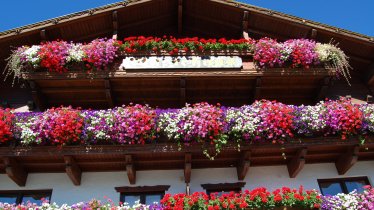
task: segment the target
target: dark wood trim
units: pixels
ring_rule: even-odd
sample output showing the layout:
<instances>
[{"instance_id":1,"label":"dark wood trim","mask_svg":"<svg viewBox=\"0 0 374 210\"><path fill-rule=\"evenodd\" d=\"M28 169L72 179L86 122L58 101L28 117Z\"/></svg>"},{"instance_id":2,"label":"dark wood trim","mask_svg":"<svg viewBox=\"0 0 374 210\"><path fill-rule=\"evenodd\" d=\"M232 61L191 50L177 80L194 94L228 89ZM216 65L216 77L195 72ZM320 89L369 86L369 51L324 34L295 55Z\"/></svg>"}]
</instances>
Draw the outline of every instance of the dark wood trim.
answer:
<instances>
[{"instance_id":1,"label":"dark wood trim","mask_svg":"<svg viewBox=\"0 0 374 210\"><path fill-rule=\"evenodd\" d=\"M245 185L247 183L243 182L237 182L235 183L227 183L209 184L201 184L201 186L204 190L209 191L228 191L232 190L236 191L238 189L242 189Z\"/></svg>"},{"instance_id":2,"label":"dark wood trim","mask_svg":"<svg viewBox=\"0 0 374 210\"><path fill-rule=\"evenodd\" d=\"M33 100L36 105L39 109L40 111L44 111L46 107L45 104L44 97L42 95L40 90L38 86L34 80L29 80L28 83L31 89L31 92Z\"/></svg>"},{"instance_id":3,"label":"dark wood trim","mask_svg":"<svg viewBox=\"0 0 374 210\"><path fill-rule=\"evenodd\" d=\"M125 159L126 165L126 170L127 174L130 184L132 184L132 185L136 183L136 172L133 161L132 155L126 155L126 161Z\"/></svg>"},{"instance_id":4,"label":"dark wood trim","mask_svg":"<svg viewBox=\"0 0 374 210\"><path fill-rule=\"evenodd\" d=\"M8 176L18 185L21 186L25 186L28 174L27 172L21 163L20 163L13 157L3 157L3 161L5 166L5 171Z\"/></svg>"},{"instance_id":5,"label":"dark wood trim","mask_svg":"<svg viewBox=\"0 0 374 210\"><path fill-rule=\"evenodd\" d=\"M250 159L251 155L250 151L243 151L241 157L241 158L238 164L237 169L237 175L239 180L244 180L244 179L246 175L249 170L250 166Z\"/></svg>"},{"instance_id":6,"label":"dark wood trim","mask_svg":"<svg viewBox=\"0 0 374 210\"><path fill-rule=\"evenodd\" d=\"M170 185L157 185L155 186L144 186L130 187L126 186L122 187L115 187L116 192L125 193L155 193L155 192L159 193L163 193L169 189L170 187Z\"/></svg>"},{"instance_id":7,"label":"dark wood trim","mask_svg":"<svg viewBox=\"0 0 374 210\"><path fill-rule=\"evenodd\" d=\"M16 204L21 204L22 202L22 200L25 195L36 194L48 194L47 198L48 197L49 197L48 200L50 201L52 197L52 189L42 189L38 190L0 190L0 198L2 194L3 195L13 195L17 197L16 200Z\"/></svg>"},{"instance_id":8,"label":"dark wood trim","mask_svg":"<svg viewBox=\"0 0 374 210\"><path fill-rule=\"evenodd\" d=\"M344 174L358 161L358 157L359 149L360 149L359 144L348 149L346 153L341 155L341 157L336 161L335 165L337 169L339 175L343 175Z\"/></svg>"},{"instance_id":9,"label":"dark wood trim","mask_svg":"<svg viewBox=\"0 0 374 210\"><path fill-rule=\"evenodd\" d=\"M185 77L181 77L180 82L180 107L184 107L186 104L186 79Z\"/></svg>"},{"instance_id":10,"label":"dark wood trim","mask_svg":"<svg viewBox=\"0 0 374 210\"><path fill-rule=\"evenodd\" d=\"M81 178L82 172L80 168L73 157L71 156L64 156L65 163L65 167L66 171L67 174L73 183L74 185L79 186L81 183Z\"/></svg>"},{"instance_id":11,"label":"dark wood trim","mask_svg":"<svg viewBox=\"0 0 374 210\"><path fill-rule=\"evenodd\" d=\"M325 99L329 88L332 80L332 77L328 76L330 77L327 77L323 78L322 83L321 81L321 86L318 93L316 98L316 102L318 102Z\"/></svg>"},{"instance_id":12,"label":"dark wood trim","mask_svg":"<svg viewBox=\"0 0 374 210\"><path fill-rule=\"evenodd\" d=\"M183 0L178 0L178 34L182 34L183 28Z\"/></svg>"},{"instance_id":13,"label":"dark wood trim","mask_svg":"<svg viewBox=\"0 0 374 210\"><path fill-rule=\"evenodd\" d=\"M116 10L112 12L112 18L113 30L113 34L112 39L117 39L118 37L118 14L117 10Z\"/></svg>"},{"instance_id":14,"label":"dark wood trim","mask_svg":"<svg viewBox=\"0 0 374 210\"><path fill-rule=\"evenodd\" d=\"M342 188L344 193L349 193L347 188L345 184L345 182L350 181L364 181L367 185L371 185L371 184L367 176L361 176L357 177L352 177L336 178L318 179L317 180L321 193L323 193L322 191L321 184L324 183L334 182L339 183Z\"/></svg>"},{"instance_id":15,"label":"dark wood trim","mask_svg":"<svg viewBox=\"0 0 374 210\"><path fill-rule=\"evenodd\" d=\"M307 149L305 148L299 149L295 157L293 157L289 163L287 165L288 170L290 178L295 178L302 169L304 167L305 163L305 157L307 153Z\"/></svg>"},{"instance_id":16,"label":"dark wood trim","mask_svg":"<svg viewBox=\"0 0 374 210\"><path fill-rule=\"evenodd\" d=\"M107 102L109 107L112 108L114 107L114 101L112 96L112 92L110 80L109 79L105 79L104 81L105 87L105 93Z\"/></svg>"},{"instance_id":17,"label":"dark wood trim","mask_svg":"<svg viewBox=\"0 0 374 210\"><path fill-rule=\"evenodd\" d=\"M191 160L192 158L191 153L186 153L185 156L185 161L184 172L185 182L186 184L190 183L191 177L191 167L192 169Z\"/></svg>"}]
</instances>

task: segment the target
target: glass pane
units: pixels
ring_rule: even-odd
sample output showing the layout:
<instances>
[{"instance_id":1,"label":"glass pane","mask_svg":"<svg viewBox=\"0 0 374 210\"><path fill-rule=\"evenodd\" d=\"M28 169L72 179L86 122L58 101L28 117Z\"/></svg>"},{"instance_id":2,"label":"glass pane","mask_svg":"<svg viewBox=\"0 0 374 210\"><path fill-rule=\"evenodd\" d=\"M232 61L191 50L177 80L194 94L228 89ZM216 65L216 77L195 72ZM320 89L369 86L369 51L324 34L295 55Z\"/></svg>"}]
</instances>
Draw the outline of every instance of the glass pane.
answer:
<instances>
[{"instance_id":1,"label":"glass pane","mask_svg":"<svg viewBox=\"0 0 374 210\"><path fill-rule=\"evenodd\" d=\"M157 194L153 195L146 195L146 203L147 205L151 205L155 203L155 202L160 203L160 201L162 197L163 196L159 194L155 195Z\"/></svg>"},{"instance_id":2,"label":"glass pane","mask_svg":"<svg viewBox=\"0 0 374 210\"><path fill-rule=\"evenodd\" d=\"M38 204L36 205L41 205L43 201L41 200L50 200L50 196L47 194L44 193L40 194L25 194L22 199L22 203L29 203L27 202Z\"/></svg>"},{"instance_id":3,"label":"glass pane","mask_svg":"<svg viewBox=\"0 0 374 210\"><path fill-rule=\"evenodd\" d=\"M352 192L353 190L357 190L357 192L362 192L364 191L363 186L367 185L367 183L363 180L359 180L355 181L347 181L345 182L348 192Z\"/></svg>"},{"instance_id":4,"label":"glass pane","mask_svg":"<svg viewBox=\"0 0 374 210\"><path fill-rule=\"evenodd\" d=\"M16 203L17 199L17 195L0 195L0 202L3 203L7 203L11 204Z\"/></svg>"},{"instance_id":5,"label":"glass pane","mask_svg":"<svg viewBox=\"0 0 374 210\"><path fill-rule=\"evenodd\" d=\"M343 190L339 182L322 182L324 183L320 183L321 191L323 195L335 195L339 193L343 193Z\"/></svg>"},{"instance_id":6,"label":"glass pane","mask_svg":"<svg viewBox=\"0 0 374 210\"><path fill-rule=\"evenodd\" d=\"M124 195L123 198L125 199L122 199L122 202L128 203L130 206L134 205L137 201L140 202L140 200L141 196L139 195Z\"/></svg>"}]
</instances>

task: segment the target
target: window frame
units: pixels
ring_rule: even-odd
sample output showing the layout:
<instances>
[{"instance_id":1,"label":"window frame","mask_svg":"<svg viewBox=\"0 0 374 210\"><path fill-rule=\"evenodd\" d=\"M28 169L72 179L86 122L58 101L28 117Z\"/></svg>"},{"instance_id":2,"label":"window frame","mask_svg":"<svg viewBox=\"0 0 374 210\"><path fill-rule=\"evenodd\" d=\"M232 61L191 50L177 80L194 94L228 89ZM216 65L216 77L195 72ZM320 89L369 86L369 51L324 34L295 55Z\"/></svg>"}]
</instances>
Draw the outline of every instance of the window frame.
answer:
<instances>
[{"instance_id":1,"label":"window frame","mask_svg":"<svg viewBox=\"0 0 374 210\"><path fill-rule=\"evenodd\" d=\"M136 196L140 196L140 203L145 204L146 202L146 196L149 195L161 195L160 199L162 199L165 194L165 193L170 187L170 185L159 185L155 186L149 186L129 187L115 187L115 190L120 193L120 202L126 202L125 200L126 195ZM124 200L121 199L124 198Z\"/></svg>"},{"instance_id":2,"label":"window frame","mask_svg":"<svg viewBox=\"0 0 374 210\"><path fill-rule=\"evenodd\" d=\"M16 200L15 204L20 204L23 202L23 198L28 195L37 194L47 194L48 196L44 197L49 201L50 201L52 197L52 189L44 189L40 190L0 190L0 198L4 195L9 195L13 196L13 194L16 198Z\"/></svg>"},{"instance_id":3,"label":"window frame","mask_svg":"<svg viewBox=\"0 0 374 210\"><path fill-rule=\"evenodd\" d=\"M361 176L359 177L351 177L335 178L321 179L317 179L318 184L321 194L325 195L324 194L322 190L321 185L321 184L326 183L334 182L335 183L339 183L340 186L343 192L341 193L349 194L348 189L346 185L346 182L359 181L364 181L366 185L371 185L371 184L367 176Z\"/></svg>"},{"instance_id":4,"label":"window frame","mask_svg":"<svg viewBox=\"0 0 374 210\"><path fill-rule=\"evenodd\" d=\"M201 186L206 192L206 194L210 195L211 193L222 192L229 192L233 191L234 192L239 192L243 190L241 189L245 186L246 182L238 182L234 183L227 183L209 184L201 184Z\"/></svg>"}]
</instances>

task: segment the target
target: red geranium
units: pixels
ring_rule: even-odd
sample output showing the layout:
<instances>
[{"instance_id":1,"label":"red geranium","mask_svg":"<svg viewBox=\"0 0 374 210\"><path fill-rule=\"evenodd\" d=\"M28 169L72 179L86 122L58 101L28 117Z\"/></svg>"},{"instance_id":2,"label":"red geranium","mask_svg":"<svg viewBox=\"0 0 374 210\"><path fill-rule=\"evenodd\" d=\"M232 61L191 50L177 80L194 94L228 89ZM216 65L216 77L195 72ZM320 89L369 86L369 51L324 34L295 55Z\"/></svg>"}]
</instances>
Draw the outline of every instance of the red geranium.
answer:
<instances>
[{"instance_id":1,"label":"red geranium","mask_svg":"<svg viewBox=\"0 0 374 210\"><path fill-rule=\"evenodd\" d=\"M12 122L15 116L14 115L11 111L10 109L6 109L0 108L0 144L2 144L8 142L12 137L12 129L11 131Z\"/></svg>"}]
</instances>

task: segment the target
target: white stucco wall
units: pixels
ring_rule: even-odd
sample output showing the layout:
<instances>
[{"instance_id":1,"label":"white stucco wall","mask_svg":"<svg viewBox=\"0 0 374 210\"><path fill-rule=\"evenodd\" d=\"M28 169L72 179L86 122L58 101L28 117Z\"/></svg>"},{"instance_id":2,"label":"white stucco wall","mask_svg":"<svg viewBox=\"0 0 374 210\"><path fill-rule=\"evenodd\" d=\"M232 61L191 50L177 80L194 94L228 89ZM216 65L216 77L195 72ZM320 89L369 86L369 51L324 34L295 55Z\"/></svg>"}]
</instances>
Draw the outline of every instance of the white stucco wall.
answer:
<instances>
[{"instance_id":1,"label":"white stucco wall","mask_svg":"<svg viewBox=\"0 0 374 210\"><path fill-rule=\"evenodd\" d=\"M53 189L51 201L60 204L65 203L70 204L82 201L87 201L93 198L101 199L105 196L109 197L117 204L119 200L119 195L114 188L121 186L130 186L125 170L124 172L112 172L82 173L81 186L74 186L68 177L65 173L33 174L29 174L25 187L18 187L6 174L0 174L0 190L16 190L21 189L25 190L48 189ZM273 189L284 186L294 187L296 188L303 184L305 189L319 189L317 179L343 177L362 176L367 176L372 184L374 184L374 161L357 162L344 176L338 175L334 164L307 164L296 178L290 179L286 166L251 167L244 181L246 184L245 188L250 189L263 186L269 189ZM136 175L136 186L170 185L169 193L185 192L185 185L182 170L171 170L163 171L138 171ZM203 191L201 184L213 183L227 183L238 182L237 176L235 168L219 168L215 169L196 169L192 170L190 187L191 192Z\"/></svg>"}]
</instances>

